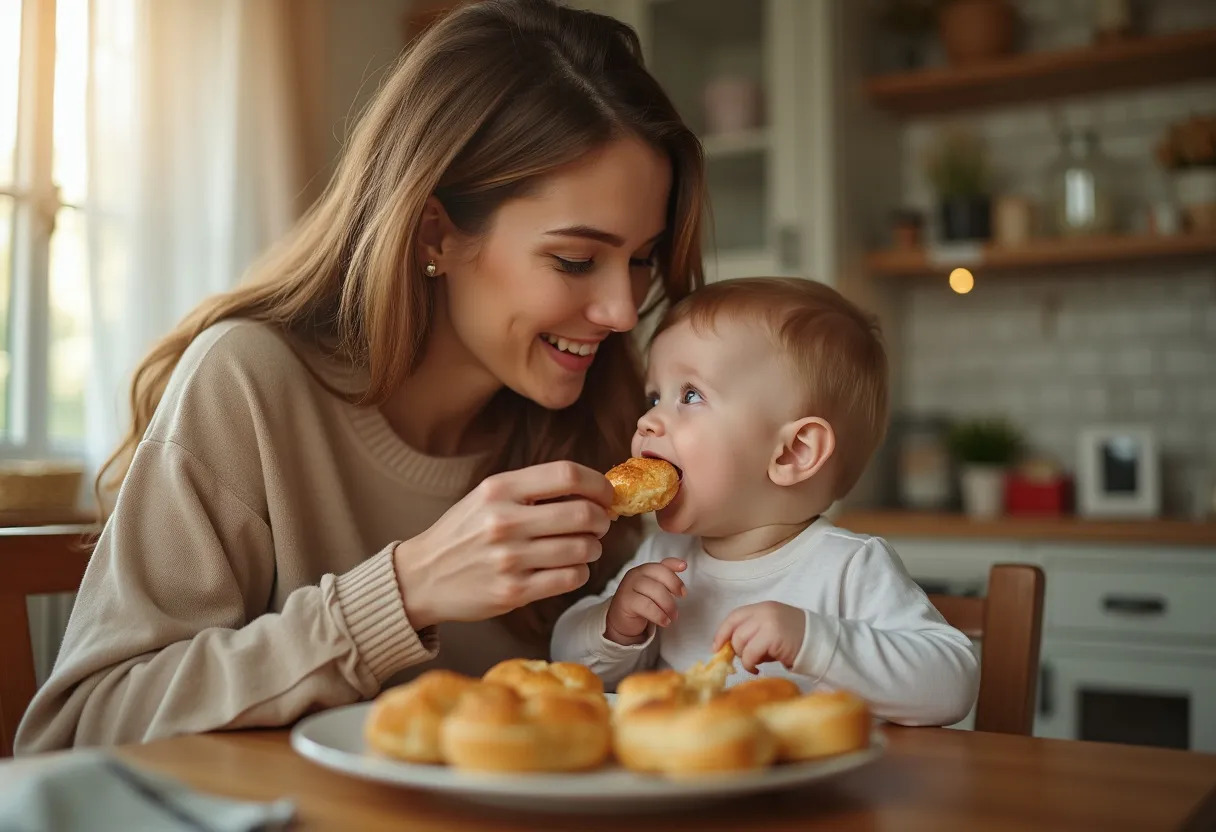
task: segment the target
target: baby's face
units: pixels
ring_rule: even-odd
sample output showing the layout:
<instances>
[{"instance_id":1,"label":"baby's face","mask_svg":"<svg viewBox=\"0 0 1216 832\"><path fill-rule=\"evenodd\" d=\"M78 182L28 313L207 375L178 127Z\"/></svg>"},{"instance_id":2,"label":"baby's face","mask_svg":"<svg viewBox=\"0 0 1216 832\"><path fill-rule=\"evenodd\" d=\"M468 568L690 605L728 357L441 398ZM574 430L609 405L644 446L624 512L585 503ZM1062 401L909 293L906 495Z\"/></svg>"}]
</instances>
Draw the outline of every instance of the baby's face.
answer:
<instances>
[{"instance_id":1,"label":"baby's face","mask_svg":"<svg viewBox=\"0 0 1216 832\"><path fill-rule=\"evenodd\" d=\"M737 533L755 526L755 508L772 487L767 468L779 451L779 427L800 417L801 388L788 361L758 324L721 319L712 330L698 331L685 321L663 332L652 345L646 387L650 408L639 420L632 446L633 456L655 456L669 461L682 471L681 489L672 503L658 514L658 523L665 531L715 537Z\"/></svg>"}]
</instances>

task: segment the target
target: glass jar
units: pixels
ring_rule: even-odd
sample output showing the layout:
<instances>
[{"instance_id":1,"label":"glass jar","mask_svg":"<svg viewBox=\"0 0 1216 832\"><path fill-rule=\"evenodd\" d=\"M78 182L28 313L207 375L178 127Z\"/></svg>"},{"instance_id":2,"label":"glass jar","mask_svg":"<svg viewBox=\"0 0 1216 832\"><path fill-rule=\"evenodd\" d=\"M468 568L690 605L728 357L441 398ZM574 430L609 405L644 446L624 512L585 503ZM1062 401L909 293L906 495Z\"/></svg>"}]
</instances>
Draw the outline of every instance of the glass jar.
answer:
<instances>
[{"instance_id":1,"label":"glass jar","mask_svg":"<svg viewBox=\"0 0 1216 832\"><path fill-rule=\"evenodd\" d=\"M1065 131L1061 137L1060 155L1048 170L1049 204L1055 232L1063 237L1111 233L1114 229L1113 177L1110 163L1101 151L1096 134L1091 130Z\"/></svg>"}]
</instances>

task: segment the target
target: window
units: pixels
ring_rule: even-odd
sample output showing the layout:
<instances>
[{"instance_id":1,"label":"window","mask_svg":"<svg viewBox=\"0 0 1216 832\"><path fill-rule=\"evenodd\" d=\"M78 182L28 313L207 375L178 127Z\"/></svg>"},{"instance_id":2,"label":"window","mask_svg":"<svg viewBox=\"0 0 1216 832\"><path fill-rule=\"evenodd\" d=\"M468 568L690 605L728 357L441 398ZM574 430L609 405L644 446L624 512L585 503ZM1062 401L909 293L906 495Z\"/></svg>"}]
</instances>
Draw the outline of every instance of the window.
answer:
<instances>
[{"instance_id":1,"label":"window","mask_svg":"<svg viewBox=\"0 0 1216 832\"><path fill-rule=\"evenodd\" d=\"M84 208L88 179L87 137L90 0L0 0L0 452L7 456L44 456L78 452L84 444L84 399L90 348L88 253L89 217Z\"/></svg>"}]
</instances>

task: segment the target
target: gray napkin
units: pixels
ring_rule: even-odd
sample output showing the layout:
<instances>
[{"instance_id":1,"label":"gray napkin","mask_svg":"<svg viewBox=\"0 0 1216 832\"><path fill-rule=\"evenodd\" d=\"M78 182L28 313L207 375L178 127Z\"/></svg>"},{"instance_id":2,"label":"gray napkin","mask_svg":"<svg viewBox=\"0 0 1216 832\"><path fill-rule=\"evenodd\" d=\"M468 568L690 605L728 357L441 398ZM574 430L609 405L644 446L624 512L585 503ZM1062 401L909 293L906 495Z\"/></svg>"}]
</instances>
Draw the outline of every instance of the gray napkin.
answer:
<instances>
[{"instance_id":1,"label":"gray napkin","mask_svg":"<svg viewBox=\"0 0 1216 832\"><path fill-rule=\"evenodd\" d=\"M286 828L294 816L294 804L288 800L265 803L243 802L202 794L177 781L131 767L100 751L71 753L59 761L42 763L24 775L0 769L0 780L13 779L11 783L0 783L0 832L148 832L275 832Z\"/></svg>"}]
</instances>

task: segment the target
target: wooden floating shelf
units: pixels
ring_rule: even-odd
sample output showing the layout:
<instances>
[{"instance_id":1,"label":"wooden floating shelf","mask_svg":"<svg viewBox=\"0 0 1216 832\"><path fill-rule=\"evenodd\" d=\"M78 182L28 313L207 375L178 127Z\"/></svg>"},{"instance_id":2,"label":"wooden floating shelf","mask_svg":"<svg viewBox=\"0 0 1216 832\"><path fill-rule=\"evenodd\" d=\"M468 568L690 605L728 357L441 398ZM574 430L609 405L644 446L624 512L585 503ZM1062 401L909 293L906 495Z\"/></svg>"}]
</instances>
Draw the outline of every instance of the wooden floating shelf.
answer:
<instances>
[{"instance_id":1,"label":"wooden floating shelf","mask_svg":"<svg viewBox=\"0 0 1216 832\"><path fill-rule=\"evenodd\" d=\"M865 256L865 265L872 274L893 277L911 277L947 274L953 267L964 266L975 271L1011 271L1032 269L1216 256L1216 234L1181 234L1169 236L1109 236L1061 239L1038 239L1016 248L985 245L978 249L978 256L973 256L961 249L946 249L933 253L923 249L874 251Z\"/></svg>"},{"instance_id":2,"label":"wooden floating shelf","mask_svg":"<svg viewBox=\"0 0 1216 832\"><path fill-rule=\"evenodd\" d=\"M1143 87L1216 77L1216 28L1185 31L1174 34L1140 37L1097 46L1016 55L969 67L944 67L872 77L865 82L865 92L876 106L904 115L919 115L1130 88Z\"/></svg>"},{"instance_id":3,"label":"wooden floating shelf","mask_svg":"<svg viewBox=\"0 0 1216 832\"><path fill-rule=\"evenodd\" d=\"M890 510L846 510L832 522L852 531L881 537L980 539L1031 541L1057 541L1138 544L1159 544L1216 547L1216 523L1173 519L1141 520L1093 520L1075 517L1001 517L989 520L973 520L960 514Z\"/></svg>"}]
</instances>

